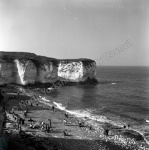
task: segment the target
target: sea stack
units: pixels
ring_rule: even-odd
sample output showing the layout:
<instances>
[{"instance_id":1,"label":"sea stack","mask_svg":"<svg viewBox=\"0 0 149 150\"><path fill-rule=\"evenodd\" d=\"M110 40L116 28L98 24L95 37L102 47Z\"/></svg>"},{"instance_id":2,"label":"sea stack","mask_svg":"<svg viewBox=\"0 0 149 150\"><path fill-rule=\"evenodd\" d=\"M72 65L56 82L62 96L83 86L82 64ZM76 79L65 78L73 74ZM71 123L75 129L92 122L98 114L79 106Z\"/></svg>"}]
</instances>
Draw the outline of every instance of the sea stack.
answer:
<instances>
[{"instance_id":1,"label":"sea stack","mask_svg":"<svg viewBox=\"0 0 149 150\"><path fill-rule=\"evenodd\" d=\"M23 52L0 52L0 85L9 84L28 85L41 84L39 83L46 84L52 84L61 80L62 81L67 81L67 83L93 83L93 84L97 83L96 76L96 64L94 60L84 58L78 59L60 59L51 58L43 56L39 56L35 54L31 53Z\"/></svg>"}]
</instances>

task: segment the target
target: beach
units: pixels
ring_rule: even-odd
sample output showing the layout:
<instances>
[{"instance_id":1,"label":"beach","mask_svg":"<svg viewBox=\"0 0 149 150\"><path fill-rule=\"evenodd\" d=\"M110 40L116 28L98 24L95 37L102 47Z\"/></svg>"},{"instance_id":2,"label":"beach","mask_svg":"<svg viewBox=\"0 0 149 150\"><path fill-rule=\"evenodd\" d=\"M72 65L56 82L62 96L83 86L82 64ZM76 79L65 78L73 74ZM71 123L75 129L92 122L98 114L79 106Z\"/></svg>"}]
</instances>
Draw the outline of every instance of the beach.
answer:
<instances>
[{"instance_id":1,"label":"beach","mask_svg":"<svg viewBox=\"0 0 149 150\"><path fill-rule=\"evenodd\" d=\"M24 137L29 137L34 140L37 145L36 141L42 141L42 145L44 145L45 149L54 149L55 146L58 149L74 150L78 149L82 150L111 149L117 150L130 149L137 148L129 141L131 145L122 145L121 142L117 143L112 138L114 137L112 132L109 132L109 135L104 135L104 131L102 125L98 130L90 125L90 121L86 118L78 118L70 114L66 117L65 111L60 110L55 107L53 112L52 108L44 102L41 97L38 99L38 103L34 101L25 106L20 105L20 102L29 100L33 97L33 93L28 93L20 92L20 87L12 90L12 86L11 88L3 88L5 92L5 97L12 96L16 96L8 102L7 115L8 120L7 121L5 130L7 135L15 136L20 138L20 131L15 120L14 121L14 116L24 119L24 123L21 127L21 134L23 133ZM44 129L46 125L51 126L49 131L41 130L43 123ZM35 148L35 145L30 147L30 142L25 138L23 138L23 142L28 141L29 147ZM79 126L78 122L84 122L83 126ZM27 109L27 114L24 118L24 113ZM118 134L118 130L114 133ZM36 127L32 128L31 125ZM19 97L17 96L19 91ZM15 140L16 143L19 140ZM11 112L13 108L13 113ZM10 139L12 138L7 138ZM10 143L12 142L7 142ZM9 148L9 143L8 146Z\"/></svg>"}]
</instances>

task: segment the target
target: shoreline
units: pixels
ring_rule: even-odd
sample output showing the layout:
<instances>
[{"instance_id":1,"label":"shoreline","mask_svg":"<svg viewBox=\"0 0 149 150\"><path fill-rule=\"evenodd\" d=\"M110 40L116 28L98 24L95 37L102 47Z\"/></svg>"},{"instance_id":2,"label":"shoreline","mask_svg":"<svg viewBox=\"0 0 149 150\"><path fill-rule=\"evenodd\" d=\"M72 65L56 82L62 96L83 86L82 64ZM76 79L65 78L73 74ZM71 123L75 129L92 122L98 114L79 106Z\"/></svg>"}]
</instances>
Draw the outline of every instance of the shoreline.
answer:
<instances>
[{"instance_id":1,"label":"shoreline","mask_svg":"<svg viewBox=\"0 0 149 150\"><path fill-rule=\"evenodd\" d=\"M98 132L94 129L91 131L87 128L78 127L77 122L77 120L82 120L82 118L73 117L75 116L69 114L69 124L65 126L63 124L64 117L64 113L65 111L60 110L56 108L55 107L55 112L52 112L50 107L45 104L44 105L42 99L38 107L37 106L29 107L29 115L28 117L31 117L35 118L36 122L40 122L43 121L43 117L46 124L47 123L48 123L49 116L54 124L53 129L54 133L48 133L48 136L47 133L42 133L38 130L39 131L30 131L31 135L33 133L38 133L40 136L40 133L42 138L43 136L43 138L47 136L47 138L53 138L51 139L58 142L55 143L59 142L56 140L59 138L64 140L65 139L66 141L62 143L64 143L68 140L72 140L71 142L73 142L73 140L81 140L80 142L82 142L82 140L89 141L92 141L96 147L96 148L98 147L99 149L99 140L101 144L104 147L109 144L111 146L115 146L115 150L117 148L121 150L122 149L126 149L125 146L126 145L119 145L119 143L113 143L111 139L110 140L111 136L106 137L101 134L102 131ZM65 130L66 128L69 132L70 130L72 131L68 133L71 135L69 136L64 136L63 134L63 130ZM88 126L90 122L90 120L89 119L87 122ZM27 96L26 99L28 99L31 97ZM21 98L26 95L21 94L22 97ZM37 135L35 134L33 136L37 137ZM86 119L88 118L84 118L84 120ZM58 132L60 133L56 133L56 131ZM25 99L26 98L22 99L25 100ZM19 112L18 112L16 113L21 113ZM111 148L109 147L108 147L109 149ZM26 130L25 132L27 133ZM27 119L29 118L25 118Z\"/></svg>"}]
</instances>

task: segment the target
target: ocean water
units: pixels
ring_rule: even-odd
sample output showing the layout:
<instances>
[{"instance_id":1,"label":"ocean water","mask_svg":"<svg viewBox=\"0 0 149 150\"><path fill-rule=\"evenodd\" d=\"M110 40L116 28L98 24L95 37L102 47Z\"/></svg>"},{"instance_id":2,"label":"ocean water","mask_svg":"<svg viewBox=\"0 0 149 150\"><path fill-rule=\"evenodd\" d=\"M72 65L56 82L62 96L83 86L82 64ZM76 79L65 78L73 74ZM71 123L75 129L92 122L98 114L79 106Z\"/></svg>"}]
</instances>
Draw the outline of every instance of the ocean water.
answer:
<instances>
[{"instance_id":1,"label":"ocean water","mask_svg":"<svg viewBox=\"0 0 149 150\"><path fill-rule=\"evenodd\" d=\"M89 85L67 86L63 86L57 89L50 93L46 94L45 100L49 100L53 102L58 108L80 117L87 117L93 120L96 120L100 122L110 123L117 126L121 126L129 124L133 130L137 131L143 135L146 141L149 141L149 123L146 121L149 120L149 67L97 67L97 78L100 84L94 85Z\"/></svg>"}]
</instances>

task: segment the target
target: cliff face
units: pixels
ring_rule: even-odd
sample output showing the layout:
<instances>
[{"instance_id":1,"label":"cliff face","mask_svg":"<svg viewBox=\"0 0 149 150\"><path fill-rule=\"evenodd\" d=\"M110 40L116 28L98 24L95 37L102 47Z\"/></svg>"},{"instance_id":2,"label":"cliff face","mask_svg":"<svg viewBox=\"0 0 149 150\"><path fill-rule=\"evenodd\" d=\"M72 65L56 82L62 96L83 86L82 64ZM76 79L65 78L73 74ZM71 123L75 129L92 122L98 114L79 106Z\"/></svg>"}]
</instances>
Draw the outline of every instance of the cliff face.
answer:
<instances>
[{"instance_id":1,"label":"cliff face","mask_svg":"<svg viewBox=\"0 0 149 150\"><path fill-rule=\"evenodd\" d=\"M95 78L96 74L96 65L94 61L87 59L79 59L77 60L61 60L59 64L58 71L58 75L61 80L66 80L72 82L83 82L87 80L88 78L92 79Z\"/></svg>"},{"instance_id":2,"label":"cliff face","mask_svg":"<svg viewBox=\"0 0 149 150\"><path fill-rule=\"evenodd\" d=\"M69 82L84 82L89 79L95 79L96 73L96 65L94 61L89 59L85 59L65 60L59 60L42 56L38 56L32 53L12 52L0 52L0 85L4 84L8 84L12 83L22 85L32 84L37 83L53 83L59 80L66 80Z\"/></svg>"}]
</instances>

